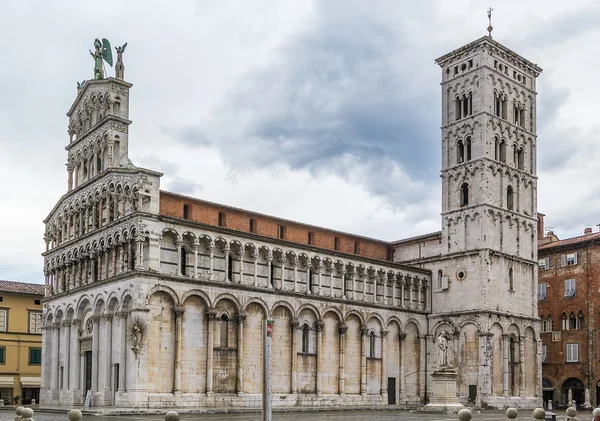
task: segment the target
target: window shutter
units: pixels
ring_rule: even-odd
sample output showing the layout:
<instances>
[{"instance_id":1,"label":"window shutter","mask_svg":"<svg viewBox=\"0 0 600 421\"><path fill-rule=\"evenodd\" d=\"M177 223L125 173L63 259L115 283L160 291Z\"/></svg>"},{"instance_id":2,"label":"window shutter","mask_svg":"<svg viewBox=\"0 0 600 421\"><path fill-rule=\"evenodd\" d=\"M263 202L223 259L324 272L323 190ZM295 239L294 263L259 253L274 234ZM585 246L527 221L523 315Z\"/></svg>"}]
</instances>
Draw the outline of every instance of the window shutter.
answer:
<instances>
[{"instance_id":1,"label":"window shutter","mask_svg":"<svg viewBox=\"0 0 600 421\"><path fill-rule=\"evenodd\" d=\"M561 267L567 266L566 265L566 256L567 255L563 254L561 256Z\"/></svg>"},{"instance_id":2,"label":"window shutter","mask_svg":"<svg viewBox=\"0 0 600 421\"><path fill-rule=\"evenodd\" d=\"M443 276L442 279L442 288L443 290L447 290L449 288L448 285L448 278L447 276Z\"/></svg>"},{"instance_id":3,"label":"window shutter","mask_svg":"<svg viewBox=\"0 0 600 421\"><path fill-rule=\"evenodd\" d=\"M578 362L579 360L579 344L573 344L573 352L572 350L573 357L573 361Z\"/></svg>"},{"instance_id":4,"label":"window shutter","mask_svg":"<svg viewBox=\"0 0 600 421\"><path fill-rule=\"evenodd\" d=\"M574 264L577 264L578 262L578 252L575 252L574 255Z\"/></svg>"},{"instance_id":5,"label":"window shutter","mask_svg":"<svg viewBox=\"0 0 600 421\"><path fill-rule=\"evenodd\" d=\"M548 346L544 345L542 347L542 361L543 363L547 363L548 362L547 347Z\"/></svg>"},{"instance_id":6,"label":"window shutter","mask_svg":"<svg viewBox=\"0 0 600 421\"><path fill-rule=\"evenodd\" d=\"M567 344L566 347L566 360L567 362L571 362L572 360L572 353L571 344Z\"/></svg>"}]
</instances>

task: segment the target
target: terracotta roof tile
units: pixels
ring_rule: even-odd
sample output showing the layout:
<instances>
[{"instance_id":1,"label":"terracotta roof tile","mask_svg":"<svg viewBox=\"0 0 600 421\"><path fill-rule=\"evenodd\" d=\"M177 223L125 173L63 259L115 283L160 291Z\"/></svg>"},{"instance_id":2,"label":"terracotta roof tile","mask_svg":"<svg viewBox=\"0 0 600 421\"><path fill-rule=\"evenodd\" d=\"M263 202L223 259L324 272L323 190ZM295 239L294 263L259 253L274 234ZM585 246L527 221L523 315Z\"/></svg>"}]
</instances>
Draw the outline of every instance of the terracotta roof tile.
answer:
<instances>
[{"instance_id":1,"label":"terracotta roof tile","mask_svg":"<svg viewBox=\"0 0 600 421\"><path fill-rule=\"evenodd\" d=\"M45 288L43 284L36 284L19 282L3 280L0 280L0 292L6 292L20 294L37 295L44 296L44 292Z\"/></svg>"},{"instance_id":2,"label":"terracotta roof tile","mask_svg":"<svg viewBox=\"0 0 600 421\"><path fill-rule=\"evenodd\" d=\"M573 245L579 243L583 243L592 240L600 239L600 231L599 233L595 233L576 237L570 238L565 239L548 243L538 247L538 250L542 250L549 249L557 247L569 245Z\"/></svg>"}]
</instances>

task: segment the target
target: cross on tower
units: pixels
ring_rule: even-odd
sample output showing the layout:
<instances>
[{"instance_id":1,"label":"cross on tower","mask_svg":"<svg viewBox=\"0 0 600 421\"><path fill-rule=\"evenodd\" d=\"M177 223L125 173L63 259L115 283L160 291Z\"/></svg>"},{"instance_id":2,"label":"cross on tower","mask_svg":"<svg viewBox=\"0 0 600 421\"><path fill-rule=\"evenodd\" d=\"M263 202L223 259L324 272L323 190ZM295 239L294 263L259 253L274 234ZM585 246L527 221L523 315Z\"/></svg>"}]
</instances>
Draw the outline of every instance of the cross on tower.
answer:
<instances>
[{"instance_id":1,"label":"cross on tower","mask_svg":"<svg viewBox=\"0 0 600 421\"><path fill-rule=\"evenodd\" d=\"M492 15L493 9L490 7L487 12L488 20L489 20L489 24L488 29L487 27L489 37L492 38L492 32L493 28L492 23Z\"/></svg>"}]
</instances>

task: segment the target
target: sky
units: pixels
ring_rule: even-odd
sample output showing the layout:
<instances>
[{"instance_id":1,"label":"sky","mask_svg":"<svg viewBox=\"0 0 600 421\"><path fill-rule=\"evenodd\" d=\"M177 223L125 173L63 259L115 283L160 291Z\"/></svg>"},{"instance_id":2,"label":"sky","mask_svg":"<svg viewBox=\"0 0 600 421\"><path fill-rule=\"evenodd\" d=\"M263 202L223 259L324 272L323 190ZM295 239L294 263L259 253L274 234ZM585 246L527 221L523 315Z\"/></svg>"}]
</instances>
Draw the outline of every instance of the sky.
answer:
<instances>
[{"instance_id":1,"label":"sky","mask_svg":"<svg viewBox=\"0 0 600 421\"><path fill-rule=\"evenodd\" d=\"M493 6L493 38L545 69L538 79L538 210L546 215L546 224L561 238L581 235L586 226L598 231L600 196L595 193L600 184L600 136L598 111L600 55L594 53L600 42L600 2L543 0L488 2L478 0L366 1L353 0L291 1L253 0L106 1L101 2L42 1L0 2L0 228L0 279L43 283L44 219L67 189L66 146L68 142L66 113L77 95L76 82L93 78L93 61L88 52L96 37L109 39L113 46L129 43L124 54L125 79L133 84L130 94L130 158L135 165L164 172L161 189L297 221L390 241L440 230L441 191L440 178L441 71L433 60L488 33L487 8Z\"/></svg>"}]
</instances>

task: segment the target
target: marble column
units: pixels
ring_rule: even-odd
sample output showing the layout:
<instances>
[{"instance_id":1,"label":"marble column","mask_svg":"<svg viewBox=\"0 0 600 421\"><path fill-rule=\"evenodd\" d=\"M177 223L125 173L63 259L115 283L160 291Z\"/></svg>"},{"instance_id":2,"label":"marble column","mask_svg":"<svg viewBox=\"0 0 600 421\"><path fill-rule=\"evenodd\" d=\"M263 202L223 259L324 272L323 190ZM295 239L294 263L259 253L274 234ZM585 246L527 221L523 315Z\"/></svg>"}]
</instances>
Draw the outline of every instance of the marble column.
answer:
<instances>
[{"instance_id":1,"label":"marble column","mask_svg":"<svg viewBox=\"0 0 600 421\"><path fill-rule=\"evenodd\" d=\"M387 401L387 392L388 394L387 387L387 340L388 330L382 330L381 333L381 394L384 400Z\"/></svg>"},{"instance_id":2,"label":"marble column","mask_svg":"<svg viewBox=\"0 0 600 421\"><path fill-rule=\"evenodd\" d=\"M196 240L193 245L194 257L194 268L193 277L195 280L198 276L198 251L199 245L197 241L198 240Z\"/></svg>"},{"instance_id":3,"label":"marble column","mask_svg":"<svg viewBox=\"0 0 600 421\"><path fill-rule=\"evenodd\" d=\"M397 279L396 281L396 276L394 275L391 281L392 287L392 306L395 307L397 302L396 295L396 285Z\"/></svg>"},{"instance_id":4,"label":"marble column","mask_svg":"<svg viewBox=\"0 0 600 421\"><path fill-rule=\"evenodd\" d=\"M252 255L253 261L253 266L254 270L253 277L253 284L255 287L258 286L258 253L256 253ZM267 287L271 285L267 281ZM269 274L266 276L270 276L270 272Z\"/></svg>"},{"instance_id":5,"label":"marble column","mask_svg":"<svg viewBox=\"0 0 600 421\"><path fill-rule=\"evenodd\" d=\"M279 289L281 290L285 289L285 267L286 259L282 259L280 260L281 266L281 280L280 287Z\"/></svg>"},{"instance_id":6,"label":"marble column","mask_svg":"<svg viewBox=\"0 0 600 421\"><path fill-rule=\"evenodd\" d=\"M317 347L316 376L316 392L317 396L322 396L321 388L322 390L322 370L323 372L322 365L322 337L324 324L320 319L315 325L317 337Z\"/></svg>"},{"instance_id":7,"label":"marble column","mask_svg":"<svg viewBox=\"0 0 600 421\"><path fill-rule=\"evenodd\" d=\"M236 391L239 395L243 393L244 382L244 378L243 373L244 373L243 356L244 349L243 332L243 325L247 315L237 315L238 329L238 333L237 366L237 380Z\"/></svg>"},{"instance_id":8,"label":"marble column","mask_svg":"<svg viewBox=\"0 0 600 421\"><path fill-rule=\"evenodd\" d=\"M317 289L317 295L321 295L322 276L323 263L319 261L319 265L317 267L318 284Z\"/></svg>"},{"instance_id":9,"label":"marble column","mask_svg":"<svg viewBox=\"0 0 600 421\"><path fill-rule=\"evenodd\" d=\"M297 331L299 324L298 320L294 319L291 323L292 344L291 349L291 394L298 394L297 381Z\"/></svg>"},{"instance_id":10,"label":"marble column","mask_svg":"<svg viewBox=\"0 0 600 421\"><path fill-rule=\"evenodd\" d=\"M366 396L366 351L368 344L367 342L368 338L367 332L368 332L366 325L360 328L361 338L361 363L360 386L360 391L361 395Z\"/></svg>"},{"instance_id":11,"label":"marble column","mask_svg":"<svg viewBox=\"0 0 600 421\"><path fill-rule=\"evenodd\" d=\"M117 254L117 247L115 246L113 246L111 250L111 259L112 257L111 265L111 276L116 276L117 274L117 258L116 260Z\"/></svg>"},{"instance_id":12,"label":"marble column","mask_svg":"<svg viewBox=\"0 0 600 421\"><path fill-rule=\"evenodd\" d=\"M297 270L298 268L299 262L297 257L295 257L294 260L293 264L294 266L294 278L293 291L295 292L299 291L297 290L298 274Z\"/></svg>"},{"instance_id":13,"label":"marble column","mask_svg":"<svg viewBox=\"0 0 600 421\"><path fill-rule=\"evenodd\" d=\"M352 292L351 299L354 300L356 299L355 293L356 289L356 283L355 285L356 279L356 271L354 268L352 275Z\"/></svg>"},{"instance_id":14,"label":"marble column","mask_svg":"<svg viewBox=\"0 0 600 421\"><path fill-rule=\"evenodd\" d=\"M399 364L399 389L400 403L403 403L404 399L406 395L405 378L405 340L407 335L405 333L401 333L399 336L400 359Z\"/></svg>"},{"instance_id":15,"label":"marble column","mask_svg":"<svg viewBox=\"0 0 600 421\"><path fill-rule=\"evenodd\" d=\"M338 326L339 336L339 381L338 392L341 396L345 394L345 365L346 343L346 335L348 327L342 324Z\"/></svg>"},{"instance_id":16,"label":"marble column","mask_svg":"<svg viewBox=\"0 0 600 421\"><path fill-rule=\"evenodd\" d=\"M330 270L330 297L334 297L334 291L333 287L334 283L334 276L335 266L332 262ZM343 273L342 275L342 280L343 278Z\"/></svg>"},{"instance_id":17,"label":"marble column","mask_svg":"<svg viewBox=\"0 0 600 421\"><path fill-rule=\"evenodd\" d=\"M142 270L144 269L143 262L143 244L144 238L142 237L137 237L136 240L137 251L136 256L135 269L138 270Z\"/></svg>"},{"instance_id":18,"label":"marble column","mask_svg":"<svg viewBox=\"0 0 600 421\"><path fill-rule=\"evenodd\" d=\"M214 246L212 242L211 243L211 244L208 249L209 249L209 259L210 263L209 270L209 279L212 280L214 279Z\"/></svg>"},{"instance_id":19,"label":"marble column","mask_svg":"<svg viewBox=\"0 0 600 421\"><path fill-rule=\"evenodd\" d=\"M175 318L176 322L175 349L175 361L174 368L175 366L174 381L174 392L181 392L181 381L182 359L182 322L184 311L184 307L177 307L174 311Z\"/></svg>"},{"instance_id":20,"label":"marble column","mask_svg":"<svg viewBox=\"0 0 600 421\"><path fill-rule=\"evenodd\" d=\"M525 365L524 367L525 359L525 351L524 336L520 336L519 339L519 394L520 398L525 396Z\"/></svg>"},{"instance_id":21,"label":"marble column","mask_svg":"<svg viewBox=\"0 0 600 421\"><path fill-rule=\"evenodd\" d=\"M62 322L63 333L64 335L63 358L63 390L66 390L70 389L69 382L69 371L71 366L70 363L70 356L71 348L70 344L71 328L71 322L66 320Z\"/></svg>"},{"instance_id":22,"label":"marble column","mask_svg":"<svg viewBox=\"0 0 600 421\"><path fill-rule=\"evenodd\" d=\"M104 341L105 351L104 378L104 391L109 392L112 390L110 382L111 378L112 352L112 324L113 314L104 313L102 317L103 322L105 326L105 337Z\"/></svg>"},{"instance_id":23,"label":"marble column","mask_svg":"<svg viewBox=\"0 0 600 421\"><path fill-rule=\"evenodd\" d=\"M127 343L126 344L127 328L128 314L125 310L119 313L119 329L120 327L119 336L119 373L118 392L126 392L126 383Z\"/></svg>"},{"instance_id":24,"label":"marble column","mask_svg":"<svg viewBox=\"0 0 600 421\"><path fill-rule=\"evenodd\" d=\"M214 395L213 388L213 346L214 326L214 322L216 318L216 310L212 310L207 313L208 326L207 351L207 359L206 382L206 395Z\"/></svg>"},{"instance_id":25,"label":"marble column","mask_svg":"<svg viewBox=\"0 0 600 421\"><path fill-rule=\"evenodd\" d=\"M60 328L60 322L55 322L52 326L52 340L51 344L52 348L51 361L51 373L52 379L51 384L51 388L58 390L59 386L58 369L59 365L59 361L60 335L59 336Z\"/></svg>"},{"instance_id":26,"label":"marble column","mask_svg":"<svg viewBox=\"0 0 600 421\"><path fill-rule=\"evenodd\" d=\"M272 268L273 267L272 256L268 255L270 256L267 256L267 275L268 279L267 284L267 288L273 288L275 284L274 279L274 272Z\"/></svg>"},{"instance_id":27,"label":"marble column","mask_svg":"<svg viewBox=\"0 0 600 421\"><path fill-rule=\"evenodd\" d=\"M367 300L367 279L369 275L365 272L363 275L363 294L362 299L365 303Z\"/></svg>"},{"instance_id":28,"label":"marble column","mask_svg":"<svg viewBox=\"0 0 600 421\"><path fill-rule=\"evenodd\" d=\"M244 274L244 257L245 251L246 250L242 249L239 254L239 258L238 262L239 268L239 278L237 283L239 284L243 284Z\"/></svg>"},{"instance_id":29,"label":"marble column","mask_svg":"<svg viewBox=\"0 0 600 421\"><path fill-rule=\"evenodd\" d=\"M231 282L232 280L233 279L229 279L229 261L231 258L230 253L229 255L230 249L228 244L224 249L225 265L224 271L225 273L224 278L225 282ZM232 269L231 277L233 277L233 271Z\"/></svg>"},{"instance_id":30,"label":"marble column","mask_svg":"<svg viewBox=\"0 0 600 421\"><path fill-rule=\"evenodd\" d=\"M93 323L92 338L92 380L91 389L94 393L98 391L98 378L99 344L99 326L100 316L93 316L92 319Z\"/></svg>"},{"instance_id":31,"label":"marble column","mask_svg":"<svg viewBox=\"0 0 600 421\"><path fill-rule=\"evenodd\" d=\"M405 282L404 278L401 278L400 284L401 292L400 308L405 308Z\"/></svg>"},{"instance_id":32,"label":"marble column","mask_svg":"<svg viewBox=\"0 0 600 421\"><path fill-rule=\"evenodd\" d=\"M509 345L510 347L509 340L509 335L502 335L502 341L503 347L502 351L503 355L503 396L509 396Z\"/></svg>"},{"instance_id":33,"label":"marble column","mask_svg":"<svg viewBox=\"0 0 600 421\"><path fill-rule=\"evenodd\" d=\"M183 241L179 240L176 241L177 251L177 274L178 276L182 276L182 251Z\"/></svg>"}]
</instances>

